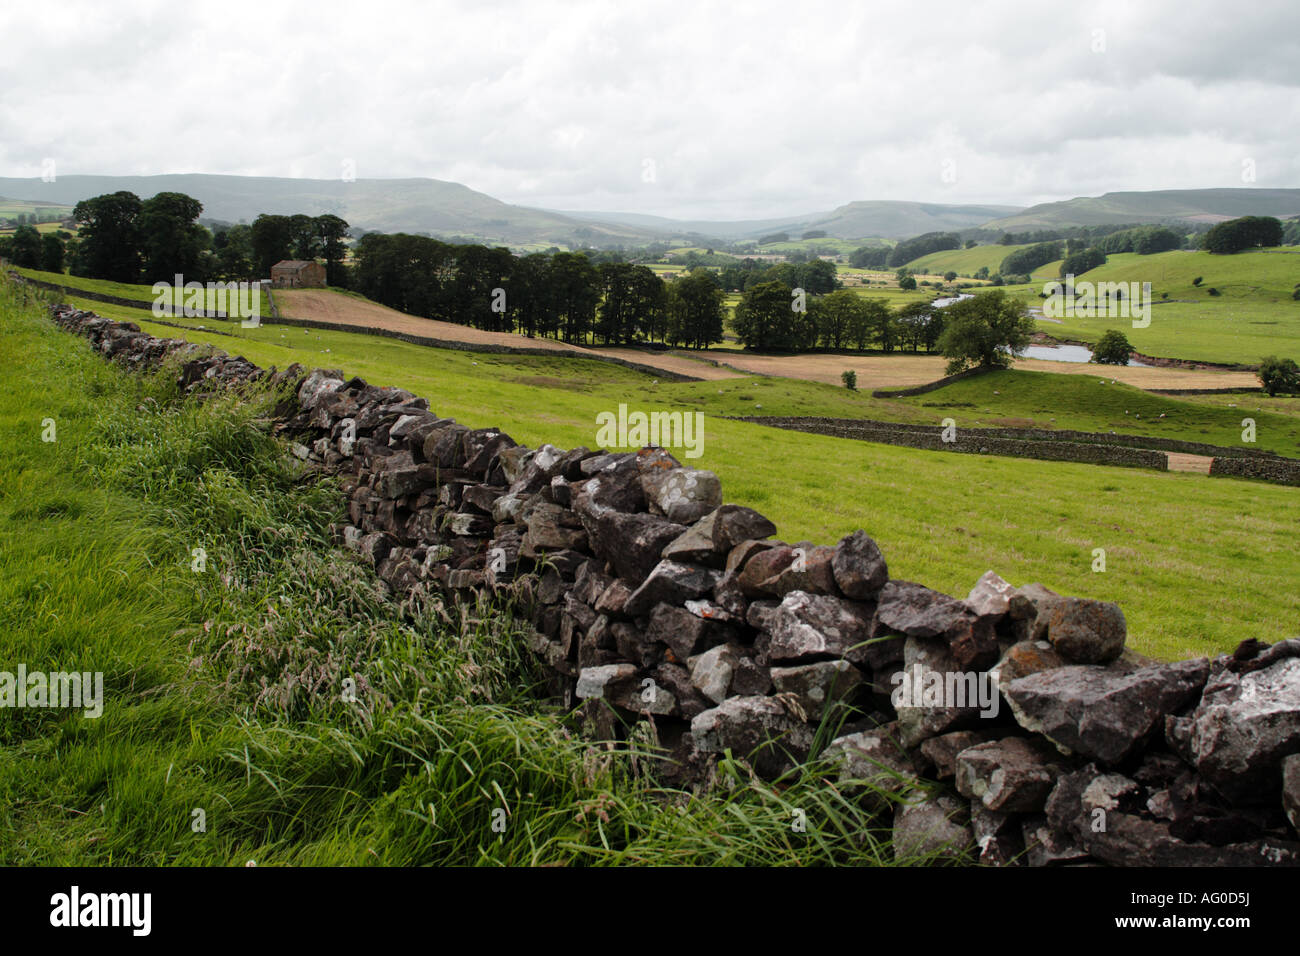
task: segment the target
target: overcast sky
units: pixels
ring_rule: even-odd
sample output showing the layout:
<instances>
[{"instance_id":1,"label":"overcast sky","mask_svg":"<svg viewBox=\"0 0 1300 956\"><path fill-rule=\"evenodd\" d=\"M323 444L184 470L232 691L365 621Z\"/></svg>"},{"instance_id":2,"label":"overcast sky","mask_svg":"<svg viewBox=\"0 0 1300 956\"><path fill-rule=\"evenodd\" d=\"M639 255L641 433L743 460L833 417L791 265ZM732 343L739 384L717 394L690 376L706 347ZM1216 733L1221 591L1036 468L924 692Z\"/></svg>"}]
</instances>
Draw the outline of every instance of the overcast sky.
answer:
<instances>
[{"instance_id":1,"label":"overcast sky","mask_svg":"<svg viewBox=\"0 0 1300 956\"><path fill-rule=\"evenodd\" d=\"M738 2L639 3L629 0L438 3L119 0L0 5L0 176L36 176L51 157L59 174L215 173L336 178L353 169L358 178L425 177L456 181L509 202L560 209L620 210L689 218L755 218L827 209L858 198L1022 205L1114 190L1225 186L1300 187L1300 4L1297 0L1065 2Z\"/></svg>"}]
</instances>

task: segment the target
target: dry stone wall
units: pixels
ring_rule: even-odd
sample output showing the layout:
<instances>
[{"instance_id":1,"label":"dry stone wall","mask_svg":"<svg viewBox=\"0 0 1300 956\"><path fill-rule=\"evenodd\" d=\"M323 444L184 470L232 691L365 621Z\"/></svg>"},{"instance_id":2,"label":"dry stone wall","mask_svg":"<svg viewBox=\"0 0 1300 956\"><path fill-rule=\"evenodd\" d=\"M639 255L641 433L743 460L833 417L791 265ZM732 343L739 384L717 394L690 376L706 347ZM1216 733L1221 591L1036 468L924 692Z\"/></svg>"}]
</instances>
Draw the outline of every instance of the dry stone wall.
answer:
<instances>
[{"instance_id":1,"label":"dry stone wall","mask_svg":"<svg viewBox=\"0 0 1300 956\"><path fill-rule=\"evenodd\" d=\"M809 433L936 451L1111 465L1167 470L1167 453L1117 444L1062 440L1058 437L1048 440L1007 437L992 433L1003 430L976 428L956 428L948 441L941 426L922 426L848 419L790 418L746 416L738 420Z\"/></svg>"},{"instance_id":2,"label":"dry stone wall","mask_svg":"<svg viewBox=\"0 0 1300 956\"><path fill-rule=\"evenodd\" d=\"M1300 461L1283 458L1254 458L1248 459L1220 456L1213 459L1210 470L1210 476L1254 478L1284 484L1300 486Z\"/></svg>"},{"instance_id":3,"label":"dry stone wall","mask_svg":"<svg viewBox=\"0 0 1300 956\"><path fill-rule=\"evenodd\" d=\"M900 856L926 852L994 865L1159 864L1295 865L1300 854L1300 638L1269 645L1246 639L1232 655L1167 664L1145 659L1125 648L1125 616L1115 604L1055 594L1037 583L1015 588L990 571L961 599L891 576L883 552L863 530L830 545L773 541L774 524L752 509L724 503L717 475L683 467L663 448L627 452L520 446L499 428L475 428L437 415L423 398L327 370L262 370L241 358L143 334L137 327L59 305L54 319L130 369L176 368L180 385L192 394L264 380L293 388L276 417L296 456L343 481L349 518L338 534L398 595L421 590L457 598L492 594L520 608L532 623L530 644L550 676L551 692L581 715L586 731L602 740L622 739L638 723L668 754L656 772L668 786L709 787L720 756L728 752L771 779L814 757L829 763L843 788L878 810ZM818 753L818 726L851 715Z\"/></svg>"}]
</instances>

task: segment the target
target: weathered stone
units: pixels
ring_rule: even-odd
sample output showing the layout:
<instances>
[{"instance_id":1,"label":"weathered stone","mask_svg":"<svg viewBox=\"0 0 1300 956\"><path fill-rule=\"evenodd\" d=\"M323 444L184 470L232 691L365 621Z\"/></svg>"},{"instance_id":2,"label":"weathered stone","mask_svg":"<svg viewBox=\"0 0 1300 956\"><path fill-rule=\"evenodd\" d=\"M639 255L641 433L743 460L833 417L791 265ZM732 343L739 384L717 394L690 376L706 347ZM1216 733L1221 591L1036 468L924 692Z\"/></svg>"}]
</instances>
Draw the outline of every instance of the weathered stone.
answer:
<instances>
[{"instance_id":1,"label":"weathered stone","mask_svg":"<svg viewBox=\"0 0 1300 956\"><path fill-rule=\"evenodd\" d=\"M497 500L502 496L502 490L482 483L465 486L463 491L461 505L465 507L473 508L486 514L491 515Z\"/></svg>"},{"instance_id":2,"label":"weathered stone","mask_svg":"<svg viewBox=\"0 0 1300 956\"><path fill-rule=\"evenodd\" d=\"M715 706L715 702L708 698L695 687L686 668L680 665L662 661L655 669L652 675L661 687L665 688L674 696L680 715L688 720Z\"/></svg>"},{"instance_id":3,"label":"weathered stone","mask_svg":"<svg viewBox=\"0 0 1300 956\"><path fill-rule=\"evenodd\" d=\"M1084 664L1104 664L1115 660L1123 652L1126 635L1126 623L1122 612L1117 604L1081 598L1065 597L1054 603L1048 623L1048 637L1055 649L1073 662Z\"/></svg>"},{"instance_id":4,"label":"weathered stone","mask_svg":"<svg viewBox=\"0 0 1300 956\"><path fill-rule=\"evenodd\" d=\"M748 540L762 538L775 533L775 526L767 519L752 509L734 505L722 505L697 521L665 549L663 557L672 559L705 564L720 568L724 566L728 554L738 545Z\"/></svg>"},{"instance_id":5,"label":"weathered stone","mask_svg":"<svg viewBox=\"0 0 1300 956\"><path fill-rule=\"evenodd\" d=\"M520 477L534 453L531 449L521 446L509 446L501 449L498 453L498 461L503 471L504 478L508 483L512 484Z\"/></svg>"},{"instance_id":6,"label":"weathered stone","mask_svg":"<svg viewBox=\"0 0 1300 956\"><path fill-rule=\"evenodd\" d=\"M594 607L601 596L614 580L599 571L595 561L587 561L576 571L572 593L576 599Z\"/></svg>"},{"instance_id":7,"label":"weathered stone","mask_svg":"<svg viewBox=\"0 0 1300 956\"><path fill-rule=\"evenodd\" d=\"M684 609L703 620L724 623L732 622L736 619L734 615L721 606L712 601L703 599L685 601Z\"/></svg>"},{"instance_id":8,"label":"weathered stone","mask_svg":"<svg viewBox=\"0 0 1300 956\"><path fill-rule=\"evenodd\" d=\"M771 521L753 509L737 505L724 505L713 512L712 536L715 549L726 554L743 542L768 538L776 532L776 527Z\"/></svg>"},{"instance_id":9,"label":"weathered stone","mask_svg":"<svg viewBox=\"0 0 1300 956\"><path fill-rule=\"evenodd\" d=\"M397 539L392 535L383 531L375 531L363 536L358 545L358 550L373 563L377 564L385 558L397 544Z\"/></svg>"},{"instance_id":10,"label":"weathered stone","mask_svg":"<svg viewBox=\"0 0 1300 956\"><path fill-rule=\"evenodd\" d=\"M495 524L489 516L473 513L463 512L449 515L446 526L448 533L455 535L478 537L485 536L492 533L495 528Z\"/></svg>"},{"instance_id":11,"label":"weathered stone","mask_svg":"<svg viewBox=\"0 0 1300 956\"><path fill-rule=\"evenodd\" d=\"M1300 752L1284 758L1282 765L1282 802L1284 811L1293 828L1300 834Z\"/></svg>"},{"instance_id":12,"label":"weathered stone","mask_svg":"<svg viewBox=\"0 0 1300 956\"><path fill-rule=\"evenodd\" d=\"M864 531L859 530L842 538L835 548L832 563L833 575L838 588L846 597L858 600L873 599L888 581L888 571L886 562L877 544Z\"/></svg>"},{"instance_id":13,"label":"weathered stone","mask_svg":"<svg viewBox=\"0 0 1300 956\"><path fill-rule=\"evenodd\" d=\"M965 730L944 734L924 740L920 746L920 752L934 767L934 777L941 780L955 776L957 756L966 749L995 739L989 731Z\"/></svg>"},{"instance_id":14,"label":"weathered stone","mask_svg":"<svg viewBox=\"0 0 1300 956\"><path fill-rule=\"evenodd\" d=\"M378 474L374 490L383 499L398 499L417 492L433 484L436 480L436 470L428 464L412 465L386 468Z\"/></svg>"},{"instance_id":15,"label":"weathered stone","mask_svg":"<svg viewBox=\"0 0 1300 956\"><path fill-rule=\"evenodd\" d=\"M328 396L344 386L343 379L329 371L317 369L310 372L300 385L297 392L299 404L304 411L312 411Z\"/></svg>"},{"instance_id":16,"label":"weathered stone","mask_svg":"<svg viewBox=\"0 0 1300 956\"><path fill-rule=\"evenodd\" d=\"M515 443L509 435L494 429L481 429L468 432L462 438L466 460L465 469L476 474L486 474L493 462L504 448L514 447Z\"/></svg>"},{"instance_id":17,"label":"weathered stone","mask_svg":"<svg viewBox=\"0 0 1300 956\"><path fill-rule=\"evenodd\" d=\"M901 794L918 785L919 779L912 761L898 739L898 725L890 723L879 727L842 736L831 742L821 756L832 765L839 768L838 782L841 786L854 791L862 790L861 797L867 805L877 810L887 807L890 801L883 794Z\"/></svg>"},{"instance_id":18,"label":"weathered stone","mask_svg":"<svg viewBox=\"0 0 1300 956\"><path fill-rule=\"evenodd\" d=\"M1191 702L1204 684L1210 668L1208 660L1198 659L1122 673L1095 665L1074 665L1036 673L1010 682L1001 687L1018 723L1028 731L1045 735L1066 753L1075 753L1106 763L1115 764L1135 752L1166 716Z\"/></svg>"},{"instance_id":19,"label":"weathered stone","mask_svg":"<svg viewBox=\"0 0 1300 956\"><path fill-rule=\"evenodd\" d=\"M1061 600L1061 596L1037 583L1032 583L1017 589L1009 596L1008 615L1018 623L1017 636L1018 640L1046 640L1049 620L1056 603Z\"/></svg>"},{"instance_id":20,"label":"weathered stone","mask_svg":"<svg viewBox=\"0 0 1300 956\"><path fill-rule=\"evenodd\" d=\"M781 603L773 600L759 600L753 602L748 606L746 614L746 623L751 627L761 631L770 631L775 619Z\"/></svg>"},{"instance_id":21,"label":"weathered stone","mask_svg":"<svg viewBox=\"0 0 1300 956\"><path fill-rule=\"evenodd\" d=\"M631 595L631 590L623 581L615 579L605 590L597 600L594 607L603 614L620 615L624 613L627 601Z\"/></svg>"},{"instance_id":22,"label":"weathered stone","mask_svg":"<svg viewBox=\"0 0 1300 956\"><path fill-rule=\"evenodd\" d=\"M1001 617L1009 612L1011 595L1015 593L1015 588L993 571L989 570L980 577L965 600L966 606L979 617Z\"/></svg>"},{"instance_id":23,"label":"weathered stone","mask_svg":"<svg viewBox=\"0 0 1300 956\"><path fill-rule=\"evenodd\" d=\"M685 468L674 468L665 471L656 469L643 471L641 475L641 486L650 510L680 524L693 522L721 506L721 484L716 474L710 471Z\"/></svg>"},{"instance_id":24,"label":"weathered stone","mask_svg":"<svg viewBox=\"0 0 1300 956\"><path fill-rule=\"evenodd\" d=\"M1022 863L1025 850L1023 832L1018 815L989 809L978 799L971 802L971 827L980 864L991 866L1010 866Z\"/></svg>"},{"instance_id":25,"label":"weathered stone","mask_svg":"<svg viewBox=\"0 0 1300 956\"><path fill-rule=\"evenodd\" d=\"M789 667L773 667L769 674L777 693L793 695L811 723L819 722L831 704L837 701L851 700L863 680L861 673L845 660L815 662L810 664Z\"/></svg>"},{"instance_id":26,"label":"weathered stone","mask_svg":"<svg viewBox=\"0 0 1300 956\"><path fill-rule=\"evenodd\" d=\"M949 646L940 638L908 637L904 645L903 676L891 678L897 685L893 694L901 739L908 748L918 746L924 739L974 724L981 715L977 681L975 700L967 693L969 681L964 671L954 663ZM929 700L927 691L932 681L937 681L943 691L941 703L936 704ZM947 694L950 685L962 694L962 699Z\"/></svg>"},{"instance_id":27,"label":"weathered stone","mask_svg":"<svg viewBox=\"0 0 1300 956\"><path fill-rule=\"evenodd\" d=\"M1281 759L1300 752L1300 658L1284 657L1262 669L1235 674L1224 657L1216 660L1197 708L1186 718L1170 717L1166 730L1171 742L1202 775L1228 797L1235 798L1276 792L1281 780Z\"/></svg>"},{"instance_id":28,"label":"weathered stone","mask_svg":"<svg viewBox=\"0 0 1300 956\"><path fill-rule=\"evenodd\" d=\"M679 713L678 702L671 690L659 684L657 680L638 670L634 677L614 680L607 684L604 696L611 703L633 713L644 715L669 716Z\"/></svg>"},{"instance_id":29,"label":"weathered stone","mask_svg":"<svg viewBox=\"0 0 1300 956\"><path fill-rule=\"evenodd\" d=\"M717 705L727 698L730 690L732 677L740 657L740 648L732 644L720 644L688 660L692 684L702 693Z\"/></svg>"},{"instance_id":30,"label":"weathered stone","mask_svg":"<svg viewBox=\"0 0 1300 956\"><path fill-rule=\"evenodd\" d=\"M713 589L713 602L717 608L737 621L746 621L750 602L743 594L737 582L737 575L733 572L725 572Z\"/></svg>"},{"instance_id":31,"label":"weathered stone","mask_svg":"<svg viewBox=\"0 0 1300 956\"><path fill-rule=\"evenodd\" d=\"M650 668L659 663L662 657L662 648L649 641L647 637L634 624L627 622L612 622L608 615L601 615L597 620L598 626L608 629L612 635L615 650L622 659L636 664L642 668Z\"/></svg>"},{"instance_id":32,"label":"weathered stone","mask_svg":"<svg viewBox=\"0 0 1300 956\"><path fill-rule=\"evenodd\" d=\"M771 636L770 659L775 662L790 662L803 661L818 657L842 657L848 649L866 640L870 632L870 617L863 606L847 600L827 595L815 595L800 591L791 591L767 620Z\"/></svg>"},{"instance_id":33,"label":"weathered stone","mask_svg":"<svg viewBox=\"0 0 1300 956\"><path fill-rule=\"evenodd\" d=\"M576 694L579 699L604 697L606 688L612 683L633 678L637 675L637 668L631 664L623 663L584 668L579 672Z\"/></svg>"},{"instance_id":34,"label":"weathered stone","mask_svg":"<svg viewBox=\"0 0 1300 956\"><path fill-rule=\"evenodd\" d=\"M1025 847L1025 858L1030 867L1042 867L1057 864L1073 864L1088 861L1088 852L1077 839L1071 835L1054 830L1041 815L1021 816L1023 843Z\"/></svg>"},{"instance_id":35,"label":"weathered stone","mask_svg":"<svg viewBox=\"0 0 1300 956\"><path fill-rule=\"evenodd\" d=\"M542 502L530 512L527 521L528 530L523 540L522 552L525 556L534 557L543 552L566 550L581 550L587 548L587 532L581 527L576 515L558 505Z\"/></svg>"},{"instance_id":36,"label":"weathered stone","mask_svg":"<svg viewBox=\"0 0 1300 956\"><path fill-rule=\"evenodd\" d=\"M697 522L676 538L669 542L660 555L666 559L710 566L716 568L722 568L725 563L725 555L718 552L714 546L712 536L712 527L714 512Z\"/></svg>"},{"instance_id":37,"label":"weathered stone","mask_svg":"<svg viewBox=\"0 0 1300 956\"><path fill-rule=\"evenodd\" d=\"M1091 766L1062 777L1048 801L1047 820L1059 834L1067 834L1079 841L1092 857L1116 866L1203 866L1300 865L1300 844L1268 837L1235 841L1218 845L1178 838L1168 822L1148 819L1136 812L1141 806L1141 790L1134 781L1115 773L1101 774Z\"/></svg>"},{"instance_id":38,"label":"weathered stone","mask_svg":"<svg viewBox=\"0 0 1300 956\"><path fill-rule=\"evenodd\" d=\"M732 631L720 622L710 622L674 605L658 604L651 612L646 632L646 640L664 644L671 652L670 659L676 663L683 663L712 643L724 642L733 635Z\"/></svg>"},{"instance_id":39,"label":"weathered stone","mask_svg":"<svg viewBox=\"0 0 1300 956\"><path fill-rule=\"evenodd\" d=\"M1023 640L1009 647L995 666L990 669L990 674L1000 691L1014 680L1031 674L1066 666L1070 664L1046 640Z\"/></svg>"},{"instance_id":40,"label":"weathered stone","mask_svg":"<svg viewBox=\"0 0 1300 956\"><path fill-rule=\"evenodd\" d=\"M429 432L425 438L422 451L427 462L443 468L459 468L464 462L463 454L462 436L470 430L466 426L453 423Z\"/></svg>"},{"instance_id":41,"label":"weathered stone","mask_svg":"<svg viewBox=\"0 0 1300 956\"><path fill-rule=\"evenodd\" d=\"M739 570L737 582L743 593L749 597L778 596L772 586L778 574L793 563L797 556L794 549L788 546L779 545L771 547L756 549L748 558Z\"/></svg>"},{"instance_id":42,"label":"weathered stone","mask_svg":"<svg viewBox=\"0 0 1300 956\"><path fill-rule=\"evenodd\" d=\"M975 617L961 602L949 596L912 582L893 580L885 584L878 597L876 615L880 623L892 630L910 637L936 637L942 635Z\"/></svg>"},{"instance_id":43,"label":"weathered stone","mask_svg":"<svg viewBox=\"0 0 1300 956\"><path fill-rule=\"evenodd\" d=\"M1008 737L972 746L961 752L956 758L956 787L964 796L981 801L988 809L1009 812L1030 812L1042 810L1055 782L1062 770L1056 752L1047 744L1019 737Z\"/></svg>"},{"instance_id":44,"label":"weathered stone","mask_svg":"<svg viewBox=\"0 0 1300 956\"><path fill-rule=\"evenodd\" d=\"M583 523L591 534L593 551L613 565L617 576L635 584L642 582L663 557L666 546L681 536L684 529L682 525L670 521L665 517L646 513L628 514L612 511L602 511L598 516L584 516Z\"/></svg>"},{"instance_id":45,"label":"weathered stone","mask_svg":"<svg viewBox=\"0 0 1300 956\"><path fill-rule=\"evenodd\" d=\"M678 607L687 600L700 598L710 592L720 576L717 571L665 560L658 563L640 586L630 595L624 611L631 616L646 614L658 603L666 603Z\"/></svg>"},{"instance_id":46,"label":"weathered stone","mask_svg":"<svg viewBox=\"0 0 1300 956\"><path fill-rule=\"evenodd\" d=\"M438 417L427 411L414 410L400 416L392 425L389 430L389 444L393 445L416 432L420 425L436 421Z\"/></svg>"},{"instance_id":47,"label":"weathered stone","mask_svg":"<svg viewBox=\"0 0 1300 956\"><path fill-rule=\"evenodd\" d=\"M580 514L594 516L604 509L627 513L640 512L646 510L646 500L641 484L641 477L635 454L634 455L600 456L583 461L580 466L584 474L588 474L588 467L599 465L586 480L577 481L572 484L573 509Z\"/></svg>"},{"instance_id":48,"label":"weathered stone","mask_svg":"<svg viewBox=\"0 0 1300 956\"><path fill-rule=\"evenodd\" d=\"M970 813L968 805L946 793L917 794L895 805L892 838L894 860L899 863L923 860L929 864L943 860L962 861L967 860L974 843L974 835L969 825Z\"/></svg>"},{"instance_id":49,"label":"weathered stone","mask_svg":"<svg viewBox=\"0 0 1300 956\"><path fill-rule=\"evenodd\" d=\"M813 741L813 730L795 716L791 715L780 701L773 697L731 697L719 705L696 716L691 723L691 732L697 747L704 752L719 753L730 750L738 757L749 759L755 770L764 777L775 777L805 760Z\"/></svg>"},{"instance_id":50,"label":"weathered stone","mask_svg":"<svg viewBox=\"0 0 1300 956\"><path fill-rule=\"evenodd\" d=\"M971 615L959 619L943 637L948 642L953 660L958 669L971 672L984 671L995 664L1001 651L994 630L995 619L988 617L978 617Z\"/></svg>"},{"instance_id":51,"label":"weathered stone","mask_svg":"<svg viewBox=\"0 0 1300 956\"><path fill-rule=\"evenodd\" d=\"M799 546L793 549L793 559L790 564L777 571L770 579L760 582L759 588L765 592L781 597L796 590L814 594L839 595L832 568L832 561L835 555L835 549L824 546Z\"/></svg>"},{"instance_id":52,"label":"weathered stone","mask_svg":"<svg viewBox=\"0 0 1300 956\"><path fill-rule=\"evenodd\" d=\"M491 511L493 519L497 524L509 523L517 520L528 496L516 493L507 493L495 499Z\"/></svg>"},{"instance_id":53,"label":"weathered stone","mask_svg":"<svg viewBox=\"0 0 1300 956\"><path fill-rule=\"evenodd\" d=\"M773 542L755 539L751 539L739 543L731 548L727 555L724 569L729 574L734 572L737 576L751 557L760 552L769 550L776 546Z\"/></svg>"}]
</instances>

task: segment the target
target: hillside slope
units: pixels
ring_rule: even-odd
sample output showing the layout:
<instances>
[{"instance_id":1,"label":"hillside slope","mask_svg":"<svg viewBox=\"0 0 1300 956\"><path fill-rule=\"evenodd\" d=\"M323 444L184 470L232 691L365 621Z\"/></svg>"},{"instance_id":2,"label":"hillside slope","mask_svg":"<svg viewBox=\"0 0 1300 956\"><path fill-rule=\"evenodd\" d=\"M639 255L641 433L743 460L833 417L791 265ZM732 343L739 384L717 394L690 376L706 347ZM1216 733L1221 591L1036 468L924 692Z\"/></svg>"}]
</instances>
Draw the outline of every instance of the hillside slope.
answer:
<instances>
[{"instance_id":1,"label":"hillside slope","mask_svg":"<svg viewBox=\"0 0 1300 956\"><path fill-rule=\"evenodd\" d=\"M178 191L199 199L204 205L203 217L232 222L251 221L259 214L337 214L356 227L387 232L426 232L442 235L461 235L512 244L572 245L583 240L599 245L605 242L644 242L660 236L656 230L630 225L617 225L575 220L555 213L508 204L458 183L429 179L359 179L355 181L189 174L153 176L61 176L50 184L37 179L0 179L0 194L41 202L73 204L88 197L126 189L146 199L162 191Z\"/></svg>"},{"instance_id":2,"label":"hillside slope","mask_svg":"<svg viewBox=\"0 0 1300 956\"><path fill-rule=\"evenodd\" d=\"M1300 214L1300 189L1220 188L1208 189L1113 192L1097 197L1079 197L1063 201L1035 205L1018 213L985 223L983 228L1014 230L1130 223L1149 223L1166 221L1215 222L1247 215L1267 215L1282 218Z\"/></svg>"}]
</instances>

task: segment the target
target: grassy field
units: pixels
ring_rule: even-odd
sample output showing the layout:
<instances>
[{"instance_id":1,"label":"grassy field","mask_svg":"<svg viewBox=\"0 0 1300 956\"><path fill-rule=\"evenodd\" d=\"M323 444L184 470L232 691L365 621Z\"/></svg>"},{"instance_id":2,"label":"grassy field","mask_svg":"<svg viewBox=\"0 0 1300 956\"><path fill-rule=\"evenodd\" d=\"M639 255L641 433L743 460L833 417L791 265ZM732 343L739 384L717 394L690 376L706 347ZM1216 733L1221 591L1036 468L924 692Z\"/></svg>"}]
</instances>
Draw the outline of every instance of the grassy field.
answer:
<instances>
[{"instance_id":1,"label":"grassy field","mask_svg":"<svg viewBox=\"0 0 1300 956\"><path fill-rule=\"evenodd\" d=\"M120 283L107 280L94 279L25 268L16 268L15 271L22 275L71 288L150 303L154 302L158 297L154 292L151 285ZM164 302L171 303L173 296L173 290L170 283L162 294Z\"/></svg>"},{"instance_id":2,"label":"grassy field","mask_svg":"<svg viewBox=\"0 0 1300 956\"><path fill-rule=\"evenodd\" d=\"M618 407L697 409L706 415L704 455L687 463L713 469L722 477L727 500L757 508L772 517L785 540L829 542L861 526L879 540L895 575L961 595L990 567L1017 585L1038 580L1064 593L1118 600L1129 618L1131 643L1144 652L1171 658L1227 649L1247 635L1270 640L1291 636L1300 603L1293 584L1300 567L1293 540L1300 513L1296 489L1253 482L1073 464L950 455L782 431L721 418L739 414L857 416L931 422L951 414L961 423L1056 417L1055 425L1105 431L1119 423L1120 404L1155 420L1140 430L1194 440L1231 442L1240 439L1238 410L1177 403L1082 376L1009 376L1007 389L992 383L880 404L832 386L784 379L747 379L673 384L608 364L563 358L499 355L425 349L378 337L268 326L248 331L227 325L237 338L206 332L184 333L263 364L339 367L380 384L398 384L428 398L436 411L475 426L500 426L524 444L595 445L595 415ZM1266 407L1257 417L1263 447L1295 448L1295 417ZM1091 572L1092 550L1101 546L1108 554L1107 573ZM182 332L143 320L145 330L169 337ZM101 314L130 315L105 307Z\"/></svg>"},{"instance_id":3,"label":"grassy field","mask_svg":"<svg viewBox=\"0 0 1300 956\"><path fill-rule=\"evenodd\" d=\"M1025 245L1007 245L986 244L967 249L947 250L933 253L920 257L908 263L907 267L913 271L941 275L951 270L962 276L972 276L982 267L987 267L990 274L998 273L1003 259L1014 252L1029 246Z\"/></svg>"},{"instance_id":4,"label":"grassy field","mask_svg":"<svg viewBox=\"0 0 1300 956\"><path fill-rule=\"evenodd\" d=\"M1200 251L1174 251L1152 255L1121 254L1111 256L1106 264L1079 277L1082 282L1151 282L1152 310L1148 328L1133 328L1127 317L1061 317L1061 322L1039 319L1039 329L1057 338L1094 342L1109 328L1120 329L1139 352L1155 356L1218 363L1257 365L1262 356L1273 354L1300 359L1300 302L1290 298L1300 275L1300 251L1287 248L1219 256ZM1031 285L1006 287L1028 304L1041 307L1042 284L1058 278L1060 261L1036 269ZM1207 289L1215 288L1221 295L1211 296Z\"/></svg>"},{"instance_id":5,"label":"grassy field","mask_svg":"<svg viewBox=\"0 0 1300 956\"><path fill-rule=\"evenodd\" d=\"M12 366L0 400L0 432L8 452L0 461L0 623L5 627L5 666L103 673L103 716L89 720L80 710L4 709L0 714L0 858L10 865L825 864L892 864L892 853L860 806L826 781L828 768L815 763L769 787L729 761L722 766L722 787L697 798L651 787L627 754L613 754L578 737L566 718L540 702L518 625L506 612L486 607L454 613L433 602L399 609L350 553L331 547L326 526L342 514L342 498L330 484L302 483L281 445L258 424L274 396L254 396L250 404L178 402L166 377L145 380L115 368L0 283L0 347ZM796 806L808 816L807 834L793 833L789 821ZM358 698L348 703L341 692L345 677L357 678ZM57 422L56 442L40 440L46 417ZM204 567L194 568L195 547L205 549Z\"/></svg>"}]
</instances>

